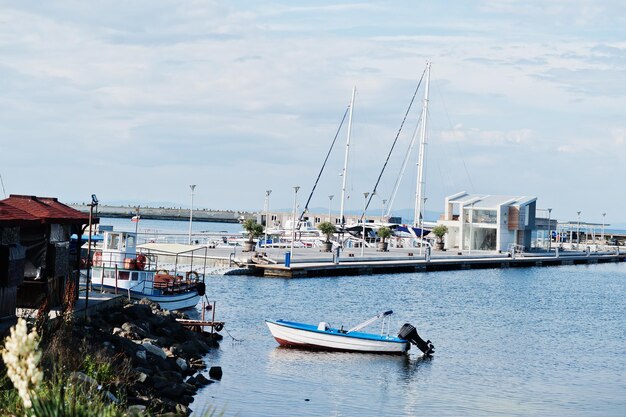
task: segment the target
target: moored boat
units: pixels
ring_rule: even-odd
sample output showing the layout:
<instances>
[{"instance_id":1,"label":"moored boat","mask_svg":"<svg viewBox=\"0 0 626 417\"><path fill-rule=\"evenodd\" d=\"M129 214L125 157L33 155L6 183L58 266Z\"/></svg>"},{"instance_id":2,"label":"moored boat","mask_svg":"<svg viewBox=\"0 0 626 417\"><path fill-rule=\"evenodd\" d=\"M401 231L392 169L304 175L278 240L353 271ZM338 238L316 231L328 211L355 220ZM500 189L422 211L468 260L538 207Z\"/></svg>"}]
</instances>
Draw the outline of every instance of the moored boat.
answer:
<instances>
[{"instance_id":1,"label":"moored boat","mask_svg":"<svg viewBox=\"0 0 626 417\"><path fill-rule=\"evenodd\" d=\"M384 319L391 315L393 311L385 311L348 330L334 328L325 322L321 322L317 325L307 324L282 320L265 320L272 335L281 346L306 349L374 353L399 354L407 352L412 344L416 345L425 355L433 355L434 347L430 341L425 341L420 338L414 326L407 323L403 325L397 337L389 335L388 320L387 324L387 333L376 334L361 332L360 330L379 319ZM385 322L381 328L385 329Z\"/></svg>"},{"instance_id":2,"label":"moored boat","mask_svg":"<svg viewBox=\"0 0 626 417\"><path fill-rule=\"evenodd\" d=\"M94 289L123 292L131 298L136 300L146 298L158 303L162 308L170 310L180 310L194 307L205 293L205 286L202 275L192 270L186 271L175 268L171 270L158 265L158 255L147 253L138 253L136 245L136 234L131 232L121 232L105 231L102 248L95 251L92 262L91 275L91 284Z\"/></svg>"}]
</instances>

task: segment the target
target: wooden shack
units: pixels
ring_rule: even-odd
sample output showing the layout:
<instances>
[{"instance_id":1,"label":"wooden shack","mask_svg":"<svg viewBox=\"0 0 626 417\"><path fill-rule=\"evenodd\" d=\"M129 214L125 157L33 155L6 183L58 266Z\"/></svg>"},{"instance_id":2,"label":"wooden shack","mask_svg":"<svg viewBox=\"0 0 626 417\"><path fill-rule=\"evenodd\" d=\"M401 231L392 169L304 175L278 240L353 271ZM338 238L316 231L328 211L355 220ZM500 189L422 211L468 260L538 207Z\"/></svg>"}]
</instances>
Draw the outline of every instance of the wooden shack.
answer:
<instances>
[{"instance_id":1,"label":"wooden shack","mask_svg":"<svg viewBox=\"0 0 626 417\"><path fill-rule=\"evenodd\" d=\"M14 272L19 268L22 273L18 283L13 276L12 286L7 285L0 310L1 315L14 313L15 307L38 308L45 300L50 308L61 306L66 283L72 280L78 284L80 265L80 239L89 221L89 216L59 202L56 198L19 195L10 195L8 199L0 200L0 204L7 210L7 225L12 221L14 225L6 227L3 233L4 245L9 247L3 251L7 260L7 249L10 257L21 257L21 265L10 264ZM78 244L72 250L71 238L73 234L79 237ZM8 215L10 209L13 217Z\"/></svg>"},{"instance_id":2,"label":"wooden shack","mask_svg":"<svg viewBox=\"0 0 626 417\"><path fill-rule=\"evenodd\" d=\"M24 276L25 249L20 242L20 231L22 227L31 227L37 225L39 222L37 218L24 211L17 209L0 201L0 336L4 335L8 330L16 321L17 288L22 284Z\"/></svg>"}]
</instances>

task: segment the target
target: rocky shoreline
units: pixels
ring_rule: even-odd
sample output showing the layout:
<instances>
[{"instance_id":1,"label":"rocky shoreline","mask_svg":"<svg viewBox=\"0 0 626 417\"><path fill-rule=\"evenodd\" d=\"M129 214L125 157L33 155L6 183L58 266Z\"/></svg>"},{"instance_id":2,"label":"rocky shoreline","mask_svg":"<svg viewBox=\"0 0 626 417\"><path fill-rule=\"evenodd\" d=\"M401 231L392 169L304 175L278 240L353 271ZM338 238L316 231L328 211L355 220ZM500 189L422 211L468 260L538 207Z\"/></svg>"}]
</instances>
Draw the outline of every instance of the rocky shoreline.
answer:
<instances>
[{"instance_id":1,"label":"rocky shoreline","mask_svg":"<svg viewBox=\"0 0 626 417\"><path fill-rule=\"evenodd\" d=\"M123 376L105 388L109 390L108 396L115 402L120 402L127 406L130 415L141 415L145 412L155 415L166 416L188 415L192 412L189 407L199 389L222 378L221 367L211 367L208 371L202 357L212 349L218 347L218 342L222 337L216 333L197 333L189 330L175 320L187 317L183 314L162 309L155 303L145 299L136 304L125 303L93 315L86 321L76 321L72 327L72 339L84 341L88 346L87 350L98 353L100 358L110 358L115 373ZM73 376L91 384L104 384L80 372L74 372Z\"/></svg>"}]
</instances>

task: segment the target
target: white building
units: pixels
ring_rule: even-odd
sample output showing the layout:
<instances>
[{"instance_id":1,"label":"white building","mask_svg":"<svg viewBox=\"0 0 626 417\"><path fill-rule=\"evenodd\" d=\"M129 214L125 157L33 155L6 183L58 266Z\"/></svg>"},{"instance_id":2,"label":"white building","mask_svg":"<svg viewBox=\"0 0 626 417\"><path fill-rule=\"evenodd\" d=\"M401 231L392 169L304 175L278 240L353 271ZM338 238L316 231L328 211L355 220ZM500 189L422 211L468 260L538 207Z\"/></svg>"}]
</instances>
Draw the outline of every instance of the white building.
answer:
<instances>
[{"instance_id":1,"label":"white building","mask_svg":"<svg viewBox=\"0 0 626 417\"><path fill-rule=\"evenodd\" d=\"M437 222L448 227L448 232L445 239L445 248L449 250L469 251L474 250L503 251L509 251L512 245L518 245L526 249L530 249L532 232L535 227L536 205L536 197L523 197L469 194L462 192L445 198L445 212L442 219Z\"/></svg>"}]
</instances>

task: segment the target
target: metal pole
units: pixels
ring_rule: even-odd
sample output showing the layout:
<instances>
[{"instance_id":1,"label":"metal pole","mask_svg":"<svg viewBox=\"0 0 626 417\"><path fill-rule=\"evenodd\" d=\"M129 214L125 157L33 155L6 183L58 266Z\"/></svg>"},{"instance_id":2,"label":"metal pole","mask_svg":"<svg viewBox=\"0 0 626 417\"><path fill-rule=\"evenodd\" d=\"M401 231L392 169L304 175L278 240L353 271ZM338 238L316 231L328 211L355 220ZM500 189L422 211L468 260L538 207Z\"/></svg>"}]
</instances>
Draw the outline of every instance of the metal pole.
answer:
<instances>
[{"instance_id":1,"label":"metal pole","mask_svg":"<svg viewBox=\"0 0 626 417\"><path fill-rule=\"evenodd\" d=\"M419 254L422 255L423 241L423 235L424 237L423 228L423 217L421 217L420 220L419 224L420 230L420 249ZM425 213L425 206L427 198L425 198L427 197L423 198L423 209Z\"/></svg>"},{"instance_id":2,"label":"metal pole","mask_svg":"<svg viewBox=\"0 0 626 417\"><path fill-rule=\"evenodd\" d=\"M269 222L268 214L269 206L269 197L272 191L273 190L266 190L265 197L265 231L264 244L264 248L266 248L267 244L267 230Z\"/></svg>"},{"instance_id":3,"label":"metal pole","mask_svg":"<svg viewBox=\"0 0 626 417\"><path fill-rule=\"evenodd\" d=\"M366 215L367 199L369 195L369 192L364 192L363 194L365 199L364 208L364 213L362 226L363 240L361 248L361 257L365 256L364 255L364 249L366 241L365 230Z\"/></svg>"},{"instance_id":4,"label":"metal pole","mask_svg":"<svg viewBox=\"0 0 626 417\"><path fill-rule=\"evenodd\" d=\"M88 267L87 272L86 293L85 300L85 312L84 317L86 321L88 314L89 290L91 275L92 264L91 257L92 228L93 212L94 206L97 206L98 202L96 195L92 193L92 200L90 206L89 218L88 223L89 230L88 241L87 264ZM104 268L102 273L104 274Z\"/></svg>"},{"instance_id":5,"label":"metal pole","mask_svg":"<svg viewBox=\"0 0 626 417\"><path fill-rule=\"evenodd\" d=\"M295 229L296 231L296 217L297 199L297 195L298 191L300 188L300 186L294 186L294 201L293 210L292 231L292 236L290 248L290 258L292 261L293 257L293 251L295 238L296 234Z\"/></svg>"},{"instance_id":6,"label":"metal pole","mask_svg":"<svg viewBox=\"0 0 626 417\"><path fill-rule=\"evenodd\" d=\"M189 230L189 242L188 242L191 246L192 240L192 230L193 210L193 206L194 192L196 185L189 185L189 186L191 190L191 206L190 211Z\"/></svg>"},{"instance_id":7,"label":"metal pole","mask_svg":"<svg viewBox=\"0 0 626 417\"><path fill-rule=\"evenodd\" d=\"M550 208L548 208L549 217L548 218L548 253L551 249L551 213L552 209Z\"/></svg>"},{"instance_id":8,"label":"metal pole","mask_svg":"<svg viewBox=\"0 0 626 417\"><path fill-rule=\"evenodd\" d=\"M580 237L580 217L581 211L578 211L577 213L578 217L577 228L577 243L576 247L577 251L579 249Z\"/></svg>"},{"instance_id":9,"label":"metal pole","mask_svg":"<svg viewBox=\"0 0 626 417\"><path fill-rule=\"evenodd\" d=\"M381 219L381 224L384 220L384 216L385 206L387 201L388 200L384 199L382 201Z\"/></svg>"},{"instance_id":10,"label":"metal pole","mask_svg":"<svg viewBox=\"0 0 626 417\"><path fill-rule=\"evenodd\" d=\"M470 211L468 214L468 218L470 225L469 241L468 248L468 255L471 255L473 231L473 207L474 203L472 203L470 207Z\"/></svg>"},{"instance_id":11,"label":"metal pole","mask_svg":"<svg viewBox=\"0 0 626 417\"><path fill-rule=\"evenodd\" d=\"M602 229L601 240L603 246L605 243L605 219L606 213L602 213L603 218L602 223Z\"/></svg>"},{"instance_id":12,"label":"metal pole","mask_svg":"<svg viewBox=\"0 0 626 417\"><path fill-rule=\"evenodd\" d=\"M342 188L340 208L340 221L342 232L344 227L344 206L346 190L347 178L347 170L349 155L349 150L351 137L352 125L352 120L354 104L354 100L356 91L356 87L354 87L352 93L350 107L347 135L345 154L343 171L342 172Z\"/></svg>"},{"instance_id":13,"label":"metal pole","mask_svg":"<svg viewBox=\"0 0 626 417\"><path fill-rule=\"evenodd\" d=\"M331 206L332 200L334 196L335 195L330 195L328 196L329 200L329 208L328 221L331 222Z\"/></svg>"}]
</instances>

